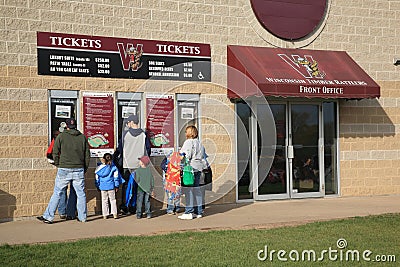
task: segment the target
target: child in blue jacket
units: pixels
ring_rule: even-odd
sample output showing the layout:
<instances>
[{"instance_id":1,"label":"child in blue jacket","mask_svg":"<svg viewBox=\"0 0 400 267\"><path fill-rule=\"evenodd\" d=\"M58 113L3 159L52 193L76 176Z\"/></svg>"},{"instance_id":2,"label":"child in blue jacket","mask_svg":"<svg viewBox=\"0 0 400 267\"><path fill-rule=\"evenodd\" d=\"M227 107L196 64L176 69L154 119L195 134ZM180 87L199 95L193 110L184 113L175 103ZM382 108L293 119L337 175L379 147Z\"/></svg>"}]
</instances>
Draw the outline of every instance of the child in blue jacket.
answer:
<instances>
[{"instance_id":1,"label":"child in blue jacket","mask_svg":"<svg viewBox=\"0 0 400 267\"><path fill-rule=\"evenodd\" d=\"M113 163L112 159L112 155L106 152L101 160L102 164L97 167L95 171L95 179L96 187L101 190L102 206L102 214L104 219L106 219L110 213L109 209L108 200L110 200L111 208L111 213L116 220L118 217L116 199L116 192L118 192L119 185L124 182L117 168Z\"/></svg>"}]
</instances>

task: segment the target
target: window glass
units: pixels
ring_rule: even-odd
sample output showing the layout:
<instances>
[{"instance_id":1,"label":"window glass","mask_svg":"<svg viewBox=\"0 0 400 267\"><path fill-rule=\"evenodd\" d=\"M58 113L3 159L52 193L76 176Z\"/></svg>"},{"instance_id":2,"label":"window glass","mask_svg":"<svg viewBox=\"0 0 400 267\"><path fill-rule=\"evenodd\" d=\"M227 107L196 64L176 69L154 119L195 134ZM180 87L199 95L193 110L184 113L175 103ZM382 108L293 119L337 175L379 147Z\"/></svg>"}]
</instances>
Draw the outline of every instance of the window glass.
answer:
<instances>
[{"instance_id":1,"label":"window glass","mask_svg":"<svg viewBox=\"0 0 400 267\"><path fill-rule=\"evenodd\" d=\"M250 130L251 110L247 103L243 102L236 103L237 123L237 142L238 172L238 199L240 200L253 198L253 193L249 189L251 178L251 155L250 150L251 146L249 143L251 140Z\"/></svg>"},{"instance_id":2,"label":"window glass","mask_svg":"<svg viewBox=\"0 0 400 267\"><path fill-rule=\"evenodd\" d=\"M49 130L49 144L53 138L55 138L58 133L63 130L62 126L65 126L61 123L65 123L66 119L73 117L77 120L80 119L76 117L77 111L77 103L78 97L77 91L68 91L58 92L50 91L50 96L49 103L50 107Z\"/></svg>"},{"instance_id":3,"label":"window glass","mask_svg":"<svg viewBox=\"0 0 400 267\"><path fill-rule=\"evenodd\" d=\"M187 97L183 94L177 94L177 123L178 129L177 127L178 134L177 139L178 148L180 148L183 144L186 139L185 130L187 126L196 126L199 131L199 117L198 106L199 100L198 102L199 96L197 95L191 95L194 97Z\"/></svg>"},{"instance_id":4,"label":"window glass","mask_svg":"<svg viewBox=\"0 0 400 267\"><path fill-rule=\"evenodd\" d=\"M324 134L324 151L325 185L325 195L338 194L337 156L337 103L333 102L323 102Z\"/></svg>"}]
</instances>

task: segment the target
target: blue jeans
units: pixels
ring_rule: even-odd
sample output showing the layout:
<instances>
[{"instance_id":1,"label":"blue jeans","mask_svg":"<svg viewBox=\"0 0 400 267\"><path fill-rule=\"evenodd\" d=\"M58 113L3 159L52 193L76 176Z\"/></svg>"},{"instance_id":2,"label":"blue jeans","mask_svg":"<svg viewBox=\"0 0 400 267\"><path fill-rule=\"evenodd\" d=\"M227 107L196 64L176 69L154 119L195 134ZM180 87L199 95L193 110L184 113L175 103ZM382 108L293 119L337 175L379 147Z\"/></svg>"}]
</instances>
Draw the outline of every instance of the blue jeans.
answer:
<instances>
[{"instance_id":1,"label":"blue jeans","mask_svg":"<svg viewBox=\"0 0 400 267\"><path fill-rule=\"evenodd\" d=\"M170 196L167 192L167 208L166 212L168 213L179 212L180 208L180 197L175 199L169 199ZM165 171L163 171L163 181L164 187L166 182L165 179Z\"/></svg>"},{"instance_id":2,"label":"blue jeans","mask_svg":"<svg viewBox=\"0 0 400 267\"><path fill-rule=\"evenodd\" d=\"M176 198L178 199L171 199L173 200L167 199L167 208L166 212L169 213L173 213L174 211L177 212L180 210L180 198Z\"/></svg>"},{"instance_id":3,"label":"blue jeans","mask_svg":"<svg viewBox=\"0 0 400 267\"><path fill-rule=\"evenodd\" d=\"M202 196L201 189L199 185L200 181L201 173L200 171L195 171L194 174L194 183L193 187L188 187L184 188L185 195L186 201L185 214L193 213L195 212L199 215L202 214ZM195 211L195 206L196 206L196 210Z\"/></svg>"},{"instance_id":4,"label":"blue jeans","mask_svg":"<svg viewBox=\"0 0 400 267\"><path fill-rule=\"evenodd\" d=\"M53 221L55 212L60 201L63 190L64 192L71 181L77 196L77 203L78 219L81 221L86 221L87 217L86 195L85 194L84 168L58 168L53 194L45 211L43 216L46 220Z\"/></svg>"},{"instance_id":5,"label":"blue jeans","mask_svg":"<svg viewBox=\"0 0 400 267\"><path fill-rule=\"evenodd\" d=\"M142 191L140 190L137 191L136 214L137 216L141 216L142 214L142 208L143 200L144 198L145 211L147 215L147 216L151 215L150 196L150 194Z\"/></svg>"},{"instance_id":6,"label":"blue jeans","mask_svg":"<svg viewBox=\"0 0 400 267\"><path fill-rule=\"evenodd\" d=\"M58 208L58 214L61 215L66 215L72 218L76 218L76 206L77 198L76 193L73 187L72 182L70 182L70 192L68 198L67 195L67 188L61 192L60 201Z\"/></svg>"}]
</instances>

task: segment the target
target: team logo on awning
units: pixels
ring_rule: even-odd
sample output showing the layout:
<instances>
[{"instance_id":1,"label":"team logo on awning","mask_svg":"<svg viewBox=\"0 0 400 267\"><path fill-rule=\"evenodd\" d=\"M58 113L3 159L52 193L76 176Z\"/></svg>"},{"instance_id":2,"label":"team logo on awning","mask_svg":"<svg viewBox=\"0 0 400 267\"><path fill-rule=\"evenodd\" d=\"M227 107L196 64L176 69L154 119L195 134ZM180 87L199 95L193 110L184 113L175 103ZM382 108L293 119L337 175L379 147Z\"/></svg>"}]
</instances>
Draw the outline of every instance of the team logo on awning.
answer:
<instances>
[{"instance_id":1,"label":"team logo on awning","mask_svg":"<svg viewBox=\"0 0 400 267\"><path fill-rule=\"evenodd\" d=\"M324 72L319 69L317 61L315 61L311 55L304 55L304 57L302 57L298 55L291 55L291 57L285 54L278 54L278 56L282 59L288 64L295 70L305 78L315 78L322 79L326 76L325 72Z\"/></svg>"}]
</instances>

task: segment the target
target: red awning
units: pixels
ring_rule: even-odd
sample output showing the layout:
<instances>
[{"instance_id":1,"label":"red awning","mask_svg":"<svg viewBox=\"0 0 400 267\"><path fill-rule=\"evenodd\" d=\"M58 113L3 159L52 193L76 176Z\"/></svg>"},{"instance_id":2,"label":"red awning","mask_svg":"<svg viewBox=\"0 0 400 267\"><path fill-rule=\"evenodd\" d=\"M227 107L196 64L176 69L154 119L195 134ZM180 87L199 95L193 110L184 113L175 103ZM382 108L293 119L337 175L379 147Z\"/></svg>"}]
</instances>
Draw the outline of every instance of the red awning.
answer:
<instances>
[{"instance_id":1,"label":"red awning","mask_svg":"<svg viewBox=\"0 0 400 267\"><path fill-rule=\"evenodd\" d=\"M345 51L333 51L255 47L237 46L228 46L227 56L228 60L228 98L244 98L250 96L271 96L317 98L343 98L350 99L375 98L380 96L380 87Z\"/></svg>"}]
</instances>

